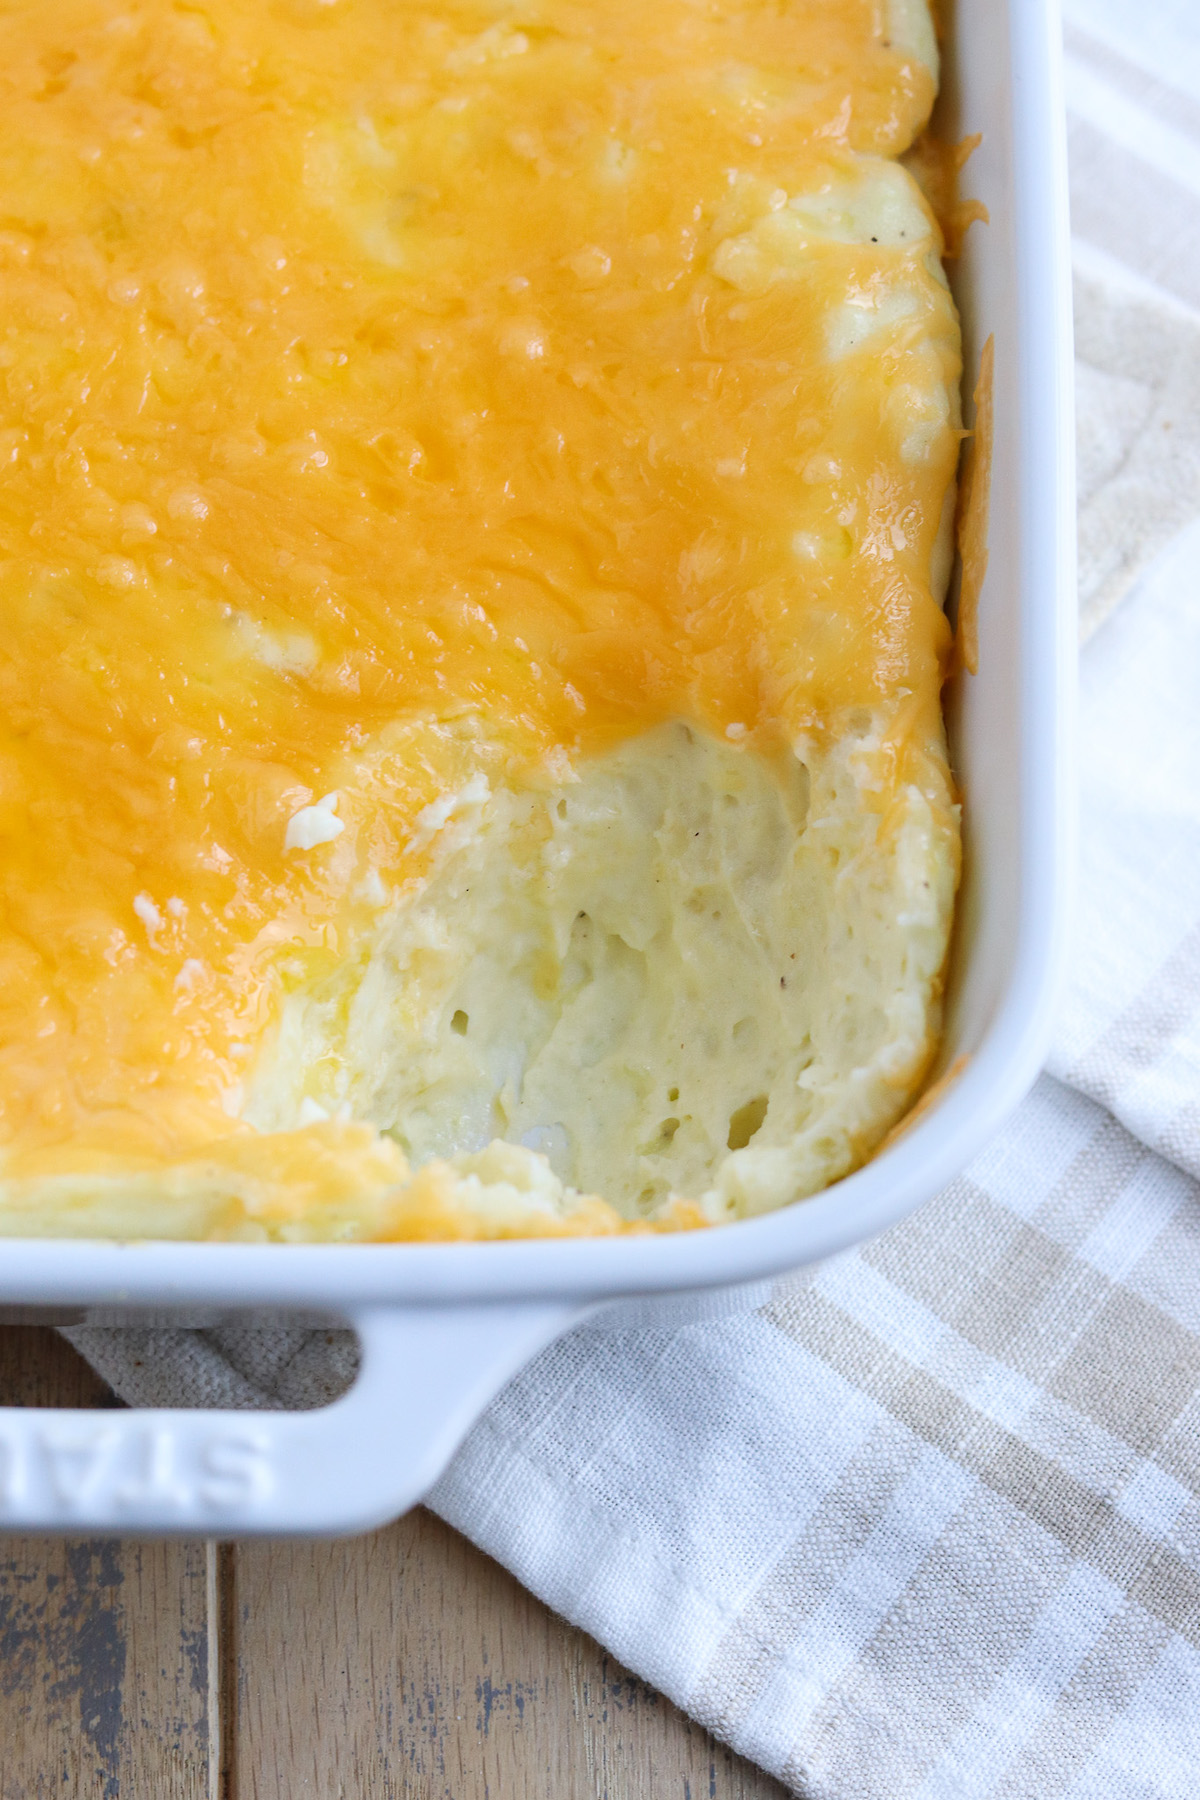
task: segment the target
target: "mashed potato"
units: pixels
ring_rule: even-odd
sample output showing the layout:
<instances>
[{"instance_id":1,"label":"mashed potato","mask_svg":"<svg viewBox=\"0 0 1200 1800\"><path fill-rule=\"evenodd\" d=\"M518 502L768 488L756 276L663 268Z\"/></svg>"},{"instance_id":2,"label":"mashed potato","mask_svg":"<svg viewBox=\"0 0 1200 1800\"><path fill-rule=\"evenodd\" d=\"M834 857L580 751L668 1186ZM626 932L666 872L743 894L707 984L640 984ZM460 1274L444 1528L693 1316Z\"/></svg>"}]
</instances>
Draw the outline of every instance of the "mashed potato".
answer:
<instances>
[{"instance_id":1,"label":"mashed potato","mask_svg":"<svg viewBox=\"0 0 1200 1800\"><path fill-rule=\"evenodd\" d=\"M915 1098L934 1053L958 862L958 823L940 716L961 361L936 222L899 162L933 100L937 52L924 0L734 0L722 10L616 0L241 5L66 0L0 17L0 465L2 923L0 937L0 1232L296 1240L478 1237L684 1228L745 1217L811 1194L864 1161Z\"/></svg>"},{"instance_id":2,"label":"mashed potato","mask_svg":"<svg viewBox=\"0 0 1200 1800\"><path fill-rule=\"evenodd\" d=\"M933 1051L956 872L956 817L937 744L918 780L896 790L887 779L884 720L848 720L829 746L736 746L678 722L573 769L567 781L493 793L477 778L420 827L436 840L432 872L318 981L289 983L234 1108L257 1135L232 1162L137 1177L44 1180L8 1194L10 1217L76 1231L98 1211L123 1234L141 1235L169 1219L188 1234L257 1235L485 1235L565 1228L613 1230L621 1219L688 1224L748 1216L814 1192L860 1162L917 1088ZM281 1208L269 1159L310 1139L315 1165ZM362 1185L331 1193L321 1154Z\"/></svg>"},{"instance_id":3,"label":"mashed potato","mask_svg":"<svg viewBox=\"0 0 1200 1800\"><path fill-rule=\"evenodd\" d=\"M288 994L249 1080L240 1115L262 1132L286 1130L298 1117L371 1119L417 1164L475 1153L501 1138L544 1157L566 1188L605 1194L627 1218L651 1217L673 1193L695 1196L708 1219L742 1216L815 1191L862 1160L928 1063L954 885L953 817L939 759L878 812L880 731L866 721L823 751L798 745L768 756L675 723L582 766L571 785L461 796L438 834L447 841L429 881L319 987L304 983Z\"/></svg>"}]
</instances>

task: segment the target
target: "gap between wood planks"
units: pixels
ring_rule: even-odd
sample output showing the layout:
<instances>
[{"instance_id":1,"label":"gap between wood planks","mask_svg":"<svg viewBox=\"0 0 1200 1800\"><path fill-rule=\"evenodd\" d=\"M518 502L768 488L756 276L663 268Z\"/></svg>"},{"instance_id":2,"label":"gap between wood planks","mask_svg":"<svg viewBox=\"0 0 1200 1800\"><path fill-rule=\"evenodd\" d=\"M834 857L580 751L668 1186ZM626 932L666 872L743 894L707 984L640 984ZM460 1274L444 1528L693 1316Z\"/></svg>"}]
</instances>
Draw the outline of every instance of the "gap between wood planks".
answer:
<instances>
[{"instance_id":1,"label":"gap between wood planks","mask_svg":"<svg viewBox=\"0 0 1200 1800\"><path fill-rule=\"evenodd\" d=\"M206 1800L238 1800L236 1777L236 1702L237 1698L236 1627L236 1555L234 1545L211 1539L205 1541L206 1649L208 1765L208 1789Z\"/></svg>"}]
</instances>

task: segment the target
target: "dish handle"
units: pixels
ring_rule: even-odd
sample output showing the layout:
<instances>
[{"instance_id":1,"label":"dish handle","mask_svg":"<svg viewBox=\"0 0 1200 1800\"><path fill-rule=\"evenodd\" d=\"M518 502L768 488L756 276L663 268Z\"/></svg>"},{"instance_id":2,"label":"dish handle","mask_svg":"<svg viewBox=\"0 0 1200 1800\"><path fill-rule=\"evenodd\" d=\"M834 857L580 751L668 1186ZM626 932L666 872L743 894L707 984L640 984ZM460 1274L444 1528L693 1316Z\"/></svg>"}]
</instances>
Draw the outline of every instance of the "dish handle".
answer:
<instances>
[{"instance_id":1,"label":"dish handle","mask_svg":"<svg viewBox=\"0 0 1200 1800\"><path fill-rule=\"evenodd\" d=\"M526 1361L592 1309L576 1303L531 1302L377 1307L350 1317L361 1344L360 1371L349 1391L327 1407L300 1412L190 1409L77 1410L0 1407L0 1530L125 1535L179 1535L212 1537L336 1535L363 1532L400 1515L428 1492L487 1403Z\"/></svg>"}]
</instances>

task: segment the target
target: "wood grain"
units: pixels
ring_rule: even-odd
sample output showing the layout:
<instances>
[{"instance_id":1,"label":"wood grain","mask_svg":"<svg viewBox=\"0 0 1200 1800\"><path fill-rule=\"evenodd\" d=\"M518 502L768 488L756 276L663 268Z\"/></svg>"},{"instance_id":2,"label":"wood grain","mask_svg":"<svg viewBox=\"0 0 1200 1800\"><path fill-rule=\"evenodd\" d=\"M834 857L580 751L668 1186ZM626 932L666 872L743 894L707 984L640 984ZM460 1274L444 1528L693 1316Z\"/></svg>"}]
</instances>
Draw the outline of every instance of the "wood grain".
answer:
<instances>
[{"instance_id":1,"label":"wood grain","mask_svg":"<svg viewBox=\"0 0 1200 1800\"><path fill-rule=\"evenodd\" d=\"M512 1577L430 1514L420 1510L367 1538L317 1545L247 1545L238 1553L236 1602L239 1708L236 1800L274 1800L275 1795L420 1800L702 1800L773 1800L784 1791L760 1771L739 1760L597 1646L530 1596Z\"/></svg>"},{"instance_id":2,"label":"wood grain","mask_svg":"<svg viewBox=\"0 0 1200 1800\"><path fill-rule=\"evenodd\" d=\"M785 1790L723 1747L433 1516L419 1509L381 1532L341 1543L216 1545L0 1538L0 1800L352 1800L781 1800ZM113 1405L113 1397L62 1340L44 1328L0 1327L0 1404Z\"/></svg>"},{"instance_id":3,"label":"wood grain","mask_svg":"<svg viewBox=\"0 0 1200 1800\"><path fill-rule=\"evenodd\" d=\"M47 1326L0 1326L0 1404L20 1406L96 1407L115 1406L120 1404L104 1382L58 1333Z\"/></svg>"},{"instance_id":4,"label":"wood grain","mask_svg":"<svg viewBox=\"0 0 1200 1800\"><path fill-rule=\"evenodd\" d=\"M7 1537L0 1547L0 1800L142 1800L208 1800L204 1566L203 1545ZM7 1404L93 1406L117 1404L107 1388L57 1335L45 1328L0 1328L0 1400Z\"/></svg>"}]
</instances>

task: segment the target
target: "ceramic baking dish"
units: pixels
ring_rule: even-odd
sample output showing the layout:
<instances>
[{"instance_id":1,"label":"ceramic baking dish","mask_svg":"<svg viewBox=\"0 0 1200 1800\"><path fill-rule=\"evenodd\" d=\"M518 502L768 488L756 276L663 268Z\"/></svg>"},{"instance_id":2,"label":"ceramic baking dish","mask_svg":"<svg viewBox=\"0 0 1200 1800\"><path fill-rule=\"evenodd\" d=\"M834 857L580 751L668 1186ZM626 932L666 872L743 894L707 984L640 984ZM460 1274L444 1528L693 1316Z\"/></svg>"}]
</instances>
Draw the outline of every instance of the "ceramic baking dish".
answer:
<instances>
[{"instance_id":1,"label":"ceramic baking dish","mask_svg":"<svg viewBox=\"0 0 1200 1800\"><path fill-rule=\"evenodd\" d=\"M769 1279L887 1228L957 1174L1028 1089L1044 1054L1064 947L1072 836L1069 761L1075 629L1070 289L1059 20L1052 0L959 0L945 53L940 135L983 134L967 175L967 191L987 204L991 223L973 227L955 277L969 371L994 333L996 422L987 576L979 614L979 674L960 679L948 703L953 759L965 796L966 866L952 966L943 1068L960 1070L907 1133L865 1167L818 1196L751 1221L672 1236L440 1245L310 1246L11 1240L0 1246L0 1307L7 1318L64 1315L104 1322L202 1323L245 1308L298 1312L349 1322L361 1337L361 1374L346 1395L328 1408L306 1413L0 1410L0 1523L12 1529L213 1535L333 1533L364 1529L398 1514L428 1490L487 1401L536 1350L587 1314L636 1297L649 1304Z\"/></svg>"}]
</instances>

